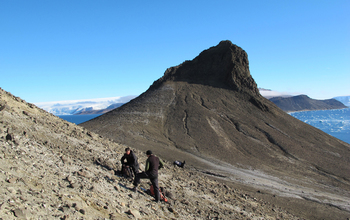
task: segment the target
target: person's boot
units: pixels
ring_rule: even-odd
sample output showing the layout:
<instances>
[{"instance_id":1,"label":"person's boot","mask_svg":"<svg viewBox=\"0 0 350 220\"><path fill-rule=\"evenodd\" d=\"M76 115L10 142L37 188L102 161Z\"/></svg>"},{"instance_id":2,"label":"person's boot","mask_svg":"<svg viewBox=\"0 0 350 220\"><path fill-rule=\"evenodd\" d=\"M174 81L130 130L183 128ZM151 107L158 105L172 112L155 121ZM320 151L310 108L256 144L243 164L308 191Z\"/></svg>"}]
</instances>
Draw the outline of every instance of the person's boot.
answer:
<instances>
[{"instance_id":1,"label":"person's boot","mask_svg":"<svg viewBox=\"0 0 350 220\"><path fill-rule=\"evenodd\" d=\"M137 192L137 190L136 185L132 190L133 192Z\"/></svg>"}]
</instances>

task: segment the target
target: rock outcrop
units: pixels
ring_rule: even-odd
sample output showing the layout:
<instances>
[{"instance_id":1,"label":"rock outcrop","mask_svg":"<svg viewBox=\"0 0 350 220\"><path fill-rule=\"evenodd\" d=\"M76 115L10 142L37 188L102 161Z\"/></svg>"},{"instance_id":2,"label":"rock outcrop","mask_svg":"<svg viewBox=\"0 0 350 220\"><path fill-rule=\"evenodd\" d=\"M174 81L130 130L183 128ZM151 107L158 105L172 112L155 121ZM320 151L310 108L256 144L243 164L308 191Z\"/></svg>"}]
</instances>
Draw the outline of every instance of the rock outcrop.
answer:
<instances>
[{"instance_id":1,"label":"rock outcrop","mask_svg":"<svg viewBox=\"0 0 350 220\"><path fill-rule=\"evenodd\" d=\"M348 108L344 104L339 101L335 99L319 100L312 99L305 95L297 95L299 96L287 97L275 97L268 99L271 101L284 111L287 112L303 111L314 110L322 110L337 109Z\"/></svg>"},{"instance_id":2,"label":"rock outcrop","mask_svg":"<svg viewBox=\"0 0 350 220\"><path fill-rule=\"evenodd\" d=\"M199 169L210 169L219 174L238 181L238 173L244 179L248 173L253 175L255 180L259 177L271 176L265 179L269 184L257 183L253 181L248 183L259 187L269 185L271 190L277 190L282 194L293 192L291 196L301 197L322 202L328 199L334 201L331 195L340 195L342 202L336 204L343 209L350 210L350 206L343 195L349 196L350 186L350 145L343 142L319 130L296 119L283 111L270 101L261 96L255 82L250 73L247 54L244 50L228 41L222 41L216 46L201 52L196 58L166 70L163 77L153 83L148 90L138 97L121 107L80 125L87 129L120 143L142 150L152 149L164 158L171 161L180 159ZM289 184L295 189L305 187L310 191L309 196L285 186ZM317 196L311 192L315 190L327 191L327 195ZM271 183L272 178L276 178L277 182Z\"/></svg>"}]
</instances>

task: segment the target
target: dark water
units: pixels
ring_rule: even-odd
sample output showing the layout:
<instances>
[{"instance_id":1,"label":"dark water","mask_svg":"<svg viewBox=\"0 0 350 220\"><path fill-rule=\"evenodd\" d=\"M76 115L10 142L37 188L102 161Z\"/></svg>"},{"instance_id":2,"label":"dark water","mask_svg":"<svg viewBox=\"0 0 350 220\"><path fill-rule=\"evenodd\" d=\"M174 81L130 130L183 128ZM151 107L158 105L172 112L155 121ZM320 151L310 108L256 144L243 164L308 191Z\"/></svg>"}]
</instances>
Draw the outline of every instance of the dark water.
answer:
<instances>
[{"instance_id":1,"label":"dark water","mask_svg":"<svg viewBox=\"0 0 350 220\"><path fill-rule=\"evenodd\" d=\"M56 115L59 117L69 122L73 123L78 124L88 121L101 115L102 114L90 114L88 115Z\"/></svg>"}]
</instances>

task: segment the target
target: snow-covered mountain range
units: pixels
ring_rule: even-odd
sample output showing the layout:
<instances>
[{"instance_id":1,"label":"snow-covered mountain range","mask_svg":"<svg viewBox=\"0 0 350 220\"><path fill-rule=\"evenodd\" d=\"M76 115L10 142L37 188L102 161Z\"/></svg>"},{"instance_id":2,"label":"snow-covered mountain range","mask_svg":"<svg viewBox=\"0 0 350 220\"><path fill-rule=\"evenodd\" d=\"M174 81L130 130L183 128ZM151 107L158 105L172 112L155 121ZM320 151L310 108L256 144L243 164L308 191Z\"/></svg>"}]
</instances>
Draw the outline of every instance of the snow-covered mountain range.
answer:
<instances>
[{"instance_id":1,"label":"snow-covered mountain range","mask_svg":"<svg viewBox=\"0 0 350 220\"><path fill-rule=\"evenodd\" d=\"M123 104L128 102L138 96L125 96L123 97L115 97L105 98L89 99L79 100L59 101L47 102L35 103L37 106L55 115L71 115L78 114L85 111L90 110L88 111L95 110L100 110L105 109L112 105L114 105L118 103Z\"/></svg>"}]
</instances>

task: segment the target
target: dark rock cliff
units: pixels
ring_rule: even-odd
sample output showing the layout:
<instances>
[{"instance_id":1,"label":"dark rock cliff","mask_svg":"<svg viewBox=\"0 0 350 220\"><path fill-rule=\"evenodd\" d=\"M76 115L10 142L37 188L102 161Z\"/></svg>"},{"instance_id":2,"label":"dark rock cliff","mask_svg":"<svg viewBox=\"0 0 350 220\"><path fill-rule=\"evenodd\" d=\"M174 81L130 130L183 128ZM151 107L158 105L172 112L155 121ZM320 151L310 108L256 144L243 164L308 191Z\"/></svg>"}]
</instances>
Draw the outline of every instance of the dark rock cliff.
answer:
<instances>
[{"instance_id":1,"label":"dark rock cliff","mask_svg":"<svg viewBox=\"0 0 350 220\"><path fill-rule=\"evenodd\" d=\"M165 71L164 76L155 82L150 89L157 88L165 82L168 81L182 81L194 84L201 84L221 88L231 89L239 92L241 91L259 96L260 94L254 81L250 74L248 56L244 50L228 41L222 41L216 47L212 47L200 53L194 60L185 62L178 66L169 68Z\"/></svg>"}]
</instances>

